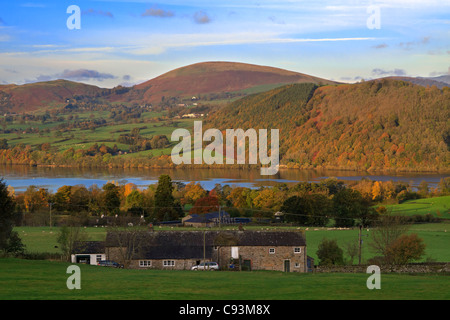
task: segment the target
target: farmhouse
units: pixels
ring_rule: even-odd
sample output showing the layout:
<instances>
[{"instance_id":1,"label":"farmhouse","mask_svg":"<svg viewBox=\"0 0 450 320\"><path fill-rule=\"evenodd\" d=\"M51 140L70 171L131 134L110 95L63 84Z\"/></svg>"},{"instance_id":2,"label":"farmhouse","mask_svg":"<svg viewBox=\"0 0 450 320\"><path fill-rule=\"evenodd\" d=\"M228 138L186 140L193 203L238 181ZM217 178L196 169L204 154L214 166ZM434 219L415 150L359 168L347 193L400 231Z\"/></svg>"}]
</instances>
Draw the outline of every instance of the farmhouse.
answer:
<instances>
[{"instance_id":1,"label":"farmhouse","mask_svg":"<svg viewBox=\"0 0 450 320\"><path fill-rule=\"evenodd\" d=\"M187 270L194 266L206 261L213 261L218 263L221 269L228 269L232 267L238 270L272 270L290 272L307 272L309 263L306 251L306 241L303 233L299 231L230 231L147 231L136 234L125 232L108 232L105 244L105 251L107 259L122 263L130 268L166 269Z\"/></svg>"}]
</instances>

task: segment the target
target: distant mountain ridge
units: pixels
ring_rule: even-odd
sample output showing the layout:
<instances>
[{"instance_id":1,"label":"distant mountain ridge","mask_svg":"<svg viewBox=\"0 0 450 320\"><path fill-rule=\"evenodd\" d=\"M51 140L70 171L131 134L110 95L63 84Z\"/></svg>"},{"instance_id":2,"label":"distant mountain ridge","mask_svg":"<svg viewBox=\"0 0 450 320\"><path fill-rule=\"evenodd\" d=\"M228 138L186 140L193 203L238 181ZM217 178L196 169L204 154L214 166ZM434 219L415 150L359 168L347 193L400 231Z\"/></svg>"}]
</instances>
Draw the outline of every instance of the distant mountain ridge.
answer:
<instances>
[{"instance_id":1,"label":"distant mountain ridge","mask_svg":"<svg viewBox=\"0 0 450 320\"><path fill-rule=\"evenodd\" d=\"M384 79L392 79L405 81L409 82L426 87L427 86L435 86L440 89L450 86L450 76L442 75L444 76L432 77L403 77L399 76L391 77L387 77Z\"/></svg>"},{"instance_id":2,"label":"distant mountain ridge","mask_svg":"<svg viewBox=\"0 0 450 320\"><path fill-rule=\"evenodd\" d=\"M79 95L96 97L100 95L105 90L98 87L81 83L64 80L53 80L55 81L42 82L19 85L0 85L0 111L7 112L7 111L17 113L35 110L40 108L64 105L67 99L71 99L75 96Z\"/></svg>"},{"instance_id":3,"label":"distant mountain ridge","mask_svg":"<svg viewBox=\"0 0 450 320\"><path fill-rule=\"evenodd\" d=\"M183 98L189 98L193 96L209 94L230 93L237 92L248 89L255 88L255 92L261 92L267 90L267 85L271 89L278 86L293 83L338 84L336 82L300 73L272 67L232 62L216 61L198 63L173 70L153 79L135 86L126 94L121 97L121 99L128 99L128 101L138 101L146 103L156 103L161 101L161 99L176 96Z\"/></svg>"},{"instance_id":4,"label":"distant mountain ridge","mask_svg":"<svg viewBox=\"0 0 450 320\"><path fill-rule=\"evenodd\" d=\"M64 80L33 83L22 85L0 85L0 111L21 112L34 110L50 106L62 106L67 99L72 99L76 96L82 96L94 98L100 98L107 102L132 103L145 104L158 103L171 100L176 101L199 95L207 95L219 97L225 93L236 96L243 96L252 93L262 92L280 86L291 83L337 84L337 82L287 70L271 67L243 63L227 62L202 62L175 69L143 83L130 87L117 87L113 89L105 89L90 85Z\"/></svg>"}]
</instances>

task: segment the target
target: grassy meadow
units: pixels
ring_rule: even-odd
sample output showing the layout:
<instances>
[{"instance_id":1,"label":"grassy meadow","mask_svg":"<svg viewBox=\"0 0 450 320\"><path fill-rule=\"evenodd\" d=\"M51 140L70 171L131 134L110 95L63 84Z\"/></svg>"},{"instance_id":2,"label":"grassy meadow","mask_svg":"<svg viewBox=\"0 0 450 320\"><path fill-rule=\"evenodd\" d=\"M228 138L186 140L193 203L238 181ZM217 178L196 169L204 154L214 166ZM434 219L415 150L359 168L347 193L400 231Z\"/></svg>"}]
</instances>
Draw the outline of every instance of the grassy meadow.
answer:
<instances>
[{"instance_id":1,"label":"grassy meadow","mask_svg":"<svg viewBox=\"0 0 450 320\"><path fill-rule=\"evenodd\" d=\"M446 219L450 219L450 196L442 196L440 197L435 197L419 199L412 200L408 200L400 204L390 205L385 206L387 210L394 214L400 214L409 216L418 215L425 215L429 214L435 217Z\"/></svg>"},{"instance_id":2,"label":"grassy meadow","mask_svg":"<svg viewBox=\"0 0 450 320\"><path fill-rule=\"evenodd\" d=\"M29 145L34 148L44 143L50 143L55 152L63 152L72 147L74 150L87 149L95 144L99 145L104 144L111 148L116 144L120 150L128 151L131 146L117 142L119 135L123 133L129 133L135 128L145 128L140 130L140 135L147 138L156 135L166 135L169 139L172 132L177 128L186 128L192 130L193 126L193 119L177 119L174 125L172 121L164 120L167 112L148 111L143 113L139 121L129 120L125 122L115 122L108 118L110 113L107 111L78 111L73 114L78 116L77 121L86 121L94 119L104 119L108 121L107 125L98 127L93 130L87 130L79 128L75 128L67 131L59 130L59 126L66 124L68 115L63 115L60 120L54 120L43 123L40 121L29 121L8 123L5 128L10 129L20 129L19 133L0 133L0 139L7 139L9 147L13 147L19 144ZM170 154L171 148L150 150L117 156L127 158L140 156L147 157L151 154L158 156L162 154ZM40 133L26 132L26 128L39 128ZM48 133L43 130L50 129Z\"/></svg>"},{"instance_id":3,"label":"grassy meadow","mask_svg":"<svg viewBox=\"0 0 450 320\"><path fill-rule=\"evenodd\" d=\"M381 274L381 290L369 290L366 286L368 274L305 274L262 271L244 272L204 272L118 269L84 265L80 265L81 277L81 290L68 290L65 283L70 275L65 272L70 263L2 258L0 262L0 300L169 300L343 300L420 300L441 300L450 298L450 277L436 274L431 275Z\"/></svg>"}]
</instances>

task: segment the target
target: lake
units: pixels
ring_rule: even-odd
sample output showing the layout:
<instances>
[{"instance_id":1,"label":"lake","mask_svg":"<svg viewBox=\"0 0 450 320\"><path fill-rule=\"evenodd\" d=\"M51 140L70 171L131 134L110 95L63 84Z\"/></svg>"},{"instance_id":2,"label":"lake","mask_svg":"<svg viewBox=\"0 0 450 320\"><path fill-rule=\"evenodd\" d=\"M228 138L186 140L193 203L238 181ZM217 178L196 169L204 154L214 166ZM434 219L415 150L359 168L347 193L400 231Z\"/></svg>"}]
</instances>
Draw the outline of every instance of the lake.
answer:
<instances>
[{"instance_id":1,"label":"lake","mask_svg":"<svg viewBox=\"0 0 450 320\"><path fill-rule=\"evenodd\" d=\"M109 181L116 181L121 184L132 183L143 188L156 183L160 175L167 174L171 176L172 180L187 183L192 181L199 182L206 190L211 190L216 184L254 188L262 186L270 186L280 183L292 185L302 181L318 182L329 177L334 177L346 181L356 181L366 178L376 181L401 181L409 183L413 186L417 186L423 181L427 181L430 187L435 187L442 178L450 176L445 174L421 173L394 173L386 174L351 171L282 169L274 176L261 176L259 170L219 169L146 169L74 168L36 167L15 165L17 166L0 166L0 178L4 179L6 184L12 186L18 193L26 190L28 186L33 185L46 188L53 192L63 185L83 185L87 187L94 185L101 187Z\"/></svg>"}]
</instances>

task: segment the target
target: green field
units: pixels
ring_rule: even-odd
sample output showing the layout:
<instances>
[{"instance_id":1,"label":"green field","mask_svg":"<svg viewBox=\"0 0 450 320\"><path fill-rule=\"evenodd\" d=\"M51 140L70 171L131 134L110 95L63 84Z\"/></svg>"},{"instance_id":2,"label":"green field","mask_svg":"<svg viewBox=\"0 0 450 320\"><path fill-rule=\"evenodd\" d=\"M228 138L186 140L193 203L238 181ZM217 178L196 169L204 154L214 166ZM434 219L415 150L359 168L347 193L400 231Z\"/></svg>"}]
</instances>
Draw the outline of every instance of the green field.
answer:
<instances>
[{"instance_id":1,"label":"green field","mask_svg":"<svg viewBox=\"0 0 450 320\"><path fill-rule=\"evenodd\" d=\"M94 119L104 119L108 121L106 125L98 127L94 130L85 130L78 128L72 129L65 132L56 129L57 127L68 123L67 119L68 115L63 115L63 121L49 121L45 123L38 121L29 121L9 123L5 128L10 129L20 129L20 133L0 133L0 139L7 139L9 147L13 147L19 144L29 145L35 148L44 143L50 143L54 151L62 152L70 148L75 150L82 149L87 149L96 143L100 146L102 143L111 148L116 144L119 149L125 152L129 150L130 146L116 142L121 133L129 133L135 128L140 128L147 127L140 131L140 135L146 138L149 138L155 135L166 135L169 139L172 132L177 128L186 128L191 131L193 127L193 119L176 119L176 125L170 122L160 119L166 116L166 112L160 112L152 111L143 113L139 121L128 120L127 122L115 122L108 118L110 112L106 111L78 111L70 115L77 115L79 121ZM170 154L171 148L142 151L131 154L118 156L126 158L133 157L147 157L151 154L158 156L162 154ZM38 134L31 132L24 132L29 128L39 128L42 132ZM43 133L44 129L49 129L50 133ZM56 135L56 131L60 131L60 135ZM0 116L0 120L4 117Z\"/></svg>"},{"instance_id":2,"label":"green field","mask_svg":"<svg viewBox=\"0 0 450 320\"><path fill-rule=\"evenodd\" d=\"M450 222L444 222L442 223L433 223L412 225L409 231L416 233L423 239L426 246L425 256L423 257L422 261L429 259L441 262L450 262L450 251L448 247L450 243ZM19 234L28 252L46 252L55 253L59 252L57 241L58 228L54 227L50 230L50 227L16 227L15 229ZM313 258L318 262L316 253L320 242L323 238L333 239L337 239L338 244L344 251L344 259L350 259L344 248L346 243L353 241L358 242L358 229L345 229L311 228L300 228L305 230L307 245L307 254ZM371 229L363 229L362 234L362 262L366 261L374 255L369 246ZM90 227L84 229L89 237L89 240L98 241L104 240L106 236L106 228L98 228ZM246 227L250 229L262 227ZM352 262L357 263L357 258ZM187 230L192 230L192 228L187 228Z\"/></svg>"},{"instance_id":3,"label":"green field","mask_svg":"<svg viewBox=\"0 0 450 320\"><path fill-rule=\"evenodd\" d=\"M390 205L385 206L387 210L394 214L403 214L408 216L419 215L424 215L431 214L432 216L446 219L450 219L450 196L442 196L440 197L436 197L413 200L409 200L404 202L400 204Z\"/></svg>"},{"instance_id":4,"label":"green field","mask_svg":"<svg viewBox=\"0 0 450 320\"><path fill-rule=\"evenodd\" d=\"M202 272L116 269L85 265L80 265L81 273L81 290L69 290L65 284L70 275L65 272L70 263L2 258L0 262L0 300L70 300L74 299L87 300L213 300L324 300L328 299L339 300L393 300L414 299L445 300L450 299L450 277L443 275L431 275L381 274L381 290L369 290L366 286L368 274L304 274L260 271L246 272Z\"/></svg>"}]
</instances>

